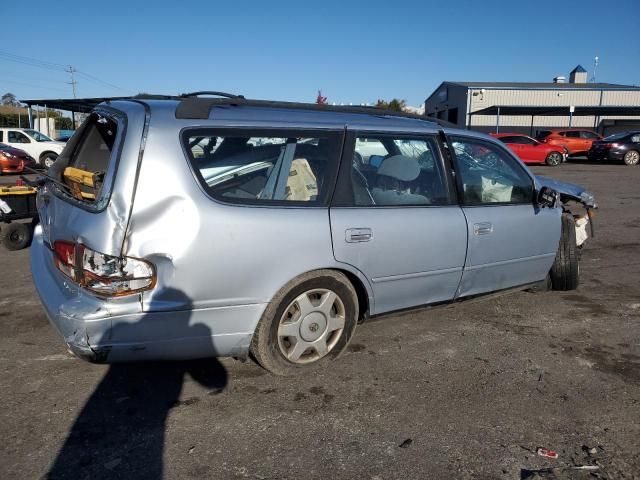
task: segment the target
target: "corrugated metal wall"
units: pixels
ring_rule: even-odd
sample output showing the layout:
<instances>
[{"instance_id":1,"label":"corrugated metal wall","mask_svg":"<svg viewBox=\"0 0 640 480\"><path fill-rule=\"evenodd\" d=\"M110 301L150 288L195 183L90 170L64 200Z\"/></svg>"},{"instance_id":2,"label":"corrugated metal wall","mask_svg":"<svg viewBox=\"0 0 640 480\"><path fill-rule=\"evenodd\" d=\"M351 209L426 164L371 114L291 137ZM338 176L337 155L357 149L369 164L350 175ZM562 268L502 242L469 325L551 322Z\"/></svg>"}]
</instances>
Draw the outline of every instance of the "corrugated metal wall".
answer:
<instances>
[{"instance_id":1,"label":"corrugated metal wall","mask_svg":"<svg viewBox=\"0 0 640 480\"><path fill-rule=\"evenodd\" d=\"M495 105L532 106L560 106L564 107L575 106L640 106L640 91L569 89L560 85L556 88L543 90L525 89L491 89L469 88L469 101L466 94L467 87L455 85L448 85L449 94L446 101L440 101L436 94L425 103L426 113L445 110L458 107L460 114L460 126L466 126L468 121L471 128L483 131L495 131L497 119L495 115L465 115L468 101L471 113ZM533 129L531 116L500 115L500 131L510 130L521 132L536 131L543 128L569 126L569 116L568 111L566 116L537 116L533 118ZM595 129L603 127L603 120L622 118L613 116L574 116L571 121L571 126ZM640 117L623 117L627 120L640 120Z\"/></svg>"}]
</instances>

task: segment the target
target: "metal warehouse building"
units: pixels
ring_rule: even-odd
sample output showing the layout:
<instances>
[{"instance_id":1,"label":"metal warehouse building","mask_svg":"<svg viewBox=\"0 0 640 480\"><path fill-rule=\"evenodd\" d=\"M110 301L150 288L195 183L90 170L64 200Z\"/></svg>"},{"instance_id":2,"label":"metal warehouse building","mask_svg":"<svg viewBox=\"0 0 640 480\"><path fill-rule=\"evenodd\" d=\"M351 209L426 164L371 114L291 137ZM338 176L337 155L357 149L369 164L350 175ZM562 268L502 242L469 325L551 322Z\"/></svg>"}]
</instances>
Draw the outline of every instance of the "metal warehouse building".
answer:
<instances>
[{"instance_id":1,"label":"metal warehouse building","mask_svg":"<svg viewBox=\"0 0 640 480\"><path fill-rule=\"evenodd\" d=\"M569 82L563 77L556 77L553 82L544 83L496 82L444 82L425 100L425 115L449 121L461 127L485 132L506 131L534 134L540 129L556 127L580 127L592 129L607 134L623 130L640 129L640 87L605 83L587 83L587 71L579 65L570 74Z\"/></svg>"}]
</instances>

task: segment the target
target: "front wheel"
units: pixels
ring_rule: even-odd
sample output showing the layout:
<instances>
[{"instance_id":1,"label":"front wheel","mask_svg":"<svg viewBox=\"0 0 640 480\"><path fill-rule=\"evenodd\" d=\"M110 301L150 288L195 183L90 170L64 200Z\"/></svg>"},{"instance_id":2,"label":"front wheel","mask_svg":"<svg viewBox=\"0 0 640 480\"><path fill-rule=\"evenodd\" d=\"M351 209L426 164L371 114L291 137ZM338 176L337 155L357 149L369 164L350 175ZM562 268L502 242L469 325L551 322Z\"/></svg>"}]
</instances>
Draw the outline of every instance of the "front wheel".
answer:
<instances>
[{"instance_id":1,"label":"front wheel","mask_svg":"<svg viewBox=\"0 0 640 480\"><path fill-rule=\"evenodd\" d=\"M42 158L42 163L46 169L49 169L55 162L58 156L52 153L46 153Z\"/></svg>"},{"instance_id":2,"label":"front wheel","mask_svg":"<svg viewBox=\"0 0 640 480\"><path fill-rule=\"evenodd\" d=\"M273 373L280 375L287 375L302 371L326 363L337 356L347 345L355 331L358 315L357 295L352 284L342 273L330 270L320 270L305 274L290 282L274 297L265 310L252 339L250 350L254 357L261 366Z\"/></svg>"},{"instance_id":3,"label":"front wheel","mask_svg":"<svg viewBox=\"0 0 640 480\"><path fill-rule=\"evenodd\" d=\"M624 156L624 164L632 166L632 165L636 165L639 163L640 159L640 154L638 151L634 150L629 150Z\"/></svg>"},{"instance_id":4,"label":"front wheel","mask_svg":"<svg viewBox=\"0 0 640 480\"><path fill-rule=\"evenodd\" d=\"M554 151L549 153L546 158L545 161L548 166L557 166L561 164L562 162L562 154Z\"/></svg>"},{"instance_id":5,"label":"front wheel","mask_svg":"<svg viewBox=\"0 0 640 480\"><path fill-rule=\"evenodd\" d=\"M562 218L561 237L557 253L550 274L551 282L553 290L574 290L578 287L579 281L579 261L578 248L576 242L575 220L570 214L563 214Z\"/></svg>"}]
</instances>

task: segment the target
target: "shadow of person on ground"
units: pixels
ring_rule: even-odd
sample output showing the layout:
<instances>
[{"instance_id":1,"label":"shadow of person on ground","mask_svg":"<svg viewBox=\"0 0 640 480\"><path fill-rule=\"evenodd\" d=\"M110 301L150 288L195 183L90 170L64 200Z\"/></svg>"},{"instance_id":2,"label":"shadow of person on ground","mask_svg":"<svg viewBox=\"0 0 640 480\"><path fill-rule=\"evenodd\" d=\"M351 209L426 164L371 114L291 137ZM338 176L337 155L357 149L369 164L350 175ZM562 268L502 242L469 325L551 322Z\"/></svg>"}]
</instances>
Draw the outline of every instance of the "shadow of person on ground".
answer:
<instances>
[{"instance_id":1,"label":"shadow of person on ground","mask_svg":"<svg viewBox=\"0 0 640 480\"><path fill-rule=\"evenodd\" d=\"M215 357L200 360L163 362L123 363L112 365L80 412L54 462L45 478L55 479L110 478L162 478L166 422L170 410L178 405L184 378L188 374L196 381L207 388L221 390L227 385L227 372ZM189 326L190 310L174 312L172 319L172 328L179 324L185 326L184 337L211 337L211 330L203 324ZM153 320L144 319L136 324L119 326L114 329L113 338L127 338L127 328L139 331L140 323L147 322L153 324ZM190 307L190 301L182 292L174 290L164 293L166 297ZM162 328L159 324L146 327ZM88 364L77 368L91 368Z\"/></svg>"}]
</instances>

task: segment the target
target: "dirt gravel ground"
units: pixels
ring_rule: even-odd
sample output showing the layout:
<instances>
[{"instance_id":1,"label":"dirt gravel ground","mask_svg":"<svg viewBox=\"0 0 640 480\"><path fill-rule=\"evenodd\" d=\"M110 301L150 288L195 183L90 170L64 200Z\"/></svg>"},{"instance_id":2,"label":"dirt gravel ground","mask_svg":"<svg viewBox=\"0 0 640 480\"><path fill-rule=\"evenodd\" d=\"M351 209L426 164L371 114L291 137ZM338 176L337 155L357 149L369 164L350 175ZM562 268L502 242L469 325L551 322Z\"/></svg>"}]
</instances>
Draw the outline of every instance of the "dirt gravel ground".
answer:
<instances>
[{"instance_id":1,"label":"dirt gravel ground","mask_svg":"<svg viewBox=\"0 0 640 480\"><path fill-rule=\"evenodd\" d=\"M599 201L596 238L586 247L581 266L582 283L576 292L520 293L482 301L391 316L360 325L348 352L321 372L295 378L278 378L255 365L229 359L179 363L106 366L92 365L68 356L62 343L43 315L30 279L28 251L0 253L0 478L117 478L400 479L640 478L640 168L572 163L555 168L535 167L536 172L587 186ZM558 451L557 460L536 456L537 446ZM572 467L588 465L598 470L577 470ZM546 468L555 470L534 474L529 472Z\"/></svg>"}]
</instances>

